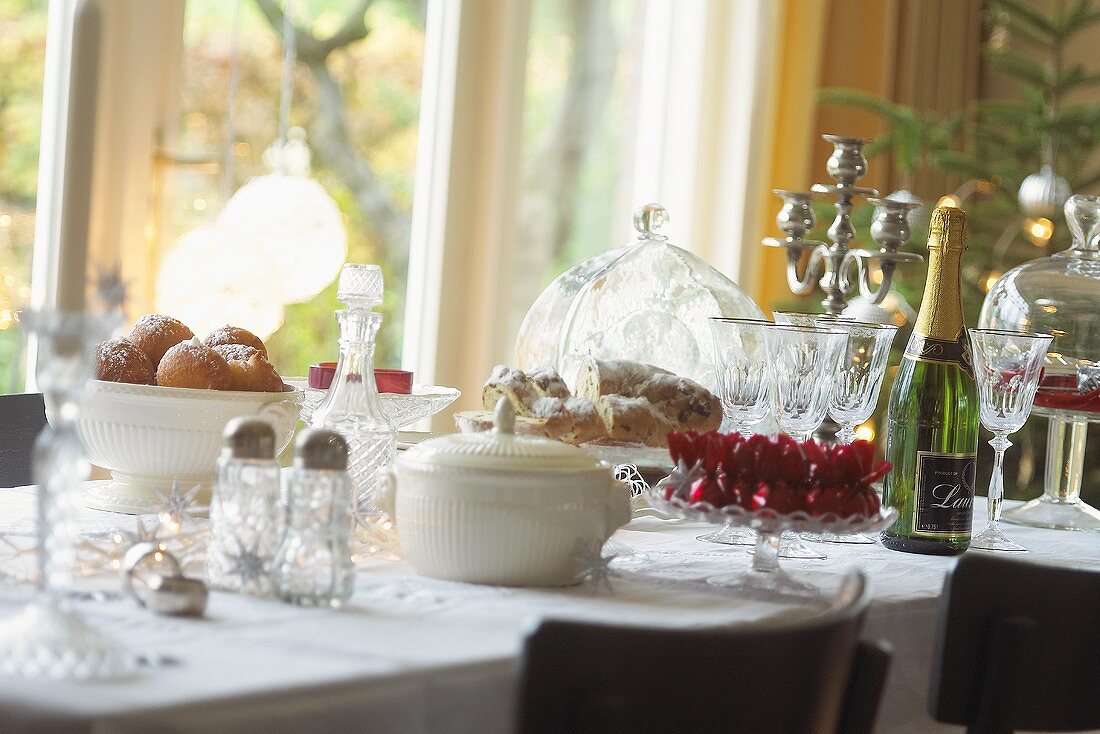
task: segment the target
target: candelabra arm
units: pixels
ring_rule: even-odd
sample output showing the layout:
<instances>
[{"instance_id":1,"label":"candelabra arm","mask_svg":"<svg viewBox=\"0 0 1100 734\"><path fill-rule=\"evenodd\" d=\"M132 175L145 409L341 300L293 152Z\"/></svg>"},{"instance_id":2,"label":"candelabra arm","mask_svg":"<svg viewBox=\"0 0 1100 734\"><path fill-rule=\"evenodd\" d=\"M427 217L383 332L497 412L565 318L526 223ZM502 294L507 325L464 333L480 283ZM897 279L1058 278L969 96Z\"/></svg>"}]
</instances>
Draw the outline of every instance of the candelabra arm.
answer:
<instances>
[{"instance_id":1,"label":"candelabra arm","mask_svg":"<svg viewBox=\"0 0 1100 734\"><path fill-rule=\"evenodd\" d=\"M802 275L798 274L803 249L810 249L806 247L787 247L787 279L790 290L796 295L806 295L814 289L820 279L824 262L824 256L827 251L826 245L817 242L813 247L804 271Z\"/></svg>"},{"instance_id":2,"label":"candelabra arm","mask_svg":"<svg viewBox=\"0 0 1100 734\"><path fill-rule=\"evenodd\" d=\"M881 304L891 290L893 276L899 263L920 262L924 259L915 253L895 252L872 252L865 250L856 250L848 253L858 271L857 276L861 296L875 305ZM870 263L871 259L878 261L881 274L881 281L877 284L873 283L871 277L872 269Z\"/></svg>"}]
</instances>

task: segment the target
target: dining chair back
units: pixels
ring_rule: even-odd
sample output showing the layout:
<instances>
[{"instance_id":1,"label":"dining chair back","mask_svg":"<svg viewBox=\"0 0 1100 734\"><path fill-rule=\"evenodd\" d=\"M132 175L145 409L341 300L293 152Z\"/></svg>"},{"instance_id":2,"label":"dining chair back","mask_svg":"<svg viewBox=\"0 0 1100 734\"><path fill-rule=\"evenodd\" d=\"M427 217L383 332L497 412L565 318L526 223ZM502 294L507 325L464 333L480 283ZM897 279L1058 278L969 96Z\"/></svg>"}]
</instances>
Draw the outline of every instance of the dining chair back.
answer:
<instances>
[{"instance_id":1,"label":"dining chair back","mask_svg":"<svg viewBox=\"0 0 1100 734\"><path fill-rule=\"evenodd\" d=\"M825 734L871 732L891 654L885 643L860 643L858 637L869 598L865 577L855 572L849 577L835 603L825 613L807 619L719 628L679 630L600 625L553 620L544 622L527 638L521 661L518 725L519 734L642 734L646 732L811 732Z\"/></svg>"},{"instance_id":2,"label":"dining chair back","mask_svg":"<svg viewBox=\"0 0 1100 734\"><path fill-rule=\"evenodd\" d=\"M46 424L43 396L39 393L0 395L0 488L27 485L33 483L32 453L35 441L39 433Z\"/></svg>"},{"instance_id":3,"label":"dining chair back","mask_svg":"<svg viewBox=\"0 0 1100 734\"><path fill-rule=\"evenodd\" d=\"M937 721L965 726L974 734L999 734L1021 730L1066 731L1100 729L1100 626L1100 570L1076 569L993 555L970 553L963 555L945 581L933 653L929 710Z\"/></svg>"}]
</instances>

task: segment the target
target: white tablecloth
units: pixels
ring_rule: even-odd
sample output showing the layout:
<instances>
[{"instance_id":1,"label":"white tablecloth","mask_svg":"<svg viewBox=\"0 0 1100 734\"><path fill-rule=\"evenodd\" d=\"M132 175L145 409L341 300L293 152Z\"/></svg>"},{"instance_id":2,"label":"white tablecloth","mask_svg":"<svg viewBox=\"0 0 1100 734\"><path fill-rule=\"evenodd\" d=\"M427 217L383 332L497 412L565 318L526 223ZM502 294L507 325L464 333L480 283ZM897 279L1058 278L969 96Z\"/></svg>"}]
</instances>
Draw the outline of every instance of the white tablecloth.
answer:
<instances>
[{"instance_id":1,"label":"white tablecloth","mask_svg":"<svg viewBox=\"0 0 1100 734\"><path fill-rule=\"evenodd\" d=\"M750 622L779 615L806 615L814 611L787 600L747 597L736 590L711 587L703 579L718 572L746 568L751 560L744 548L716 546L695 541L706 525L638 518L615 538L650 555L652 563L612 576L612 595L591 586L546 590L485 587L421 579L404 563L370 561L363 563L350 607L341 611L299 609L276 602L214 592L206 620L160 618L123 599L79 603L89 619L137 652L161 658L161 664L142 668L130 679L112 682L58 683L0 677L0 731L177 732L271 732L275 721L279 731L351 731L426 733L511 732L516 658L524 635L540 618L558 617L615 623L691 626ZM860 567L871 580L874 597L864 635L890 640L896 651L877 728L883 732L932 732L940 730L925 714L929 662L938 595L953 558L899 554L877 546L823 545L828 561L783 561L784 566L825 587L836 587L847 568ZM1029 557L1100 568L1100 536L1012 527L1012 535L1035 550ZM32 527L34 489L0 490L0 533ZM84 524L90 528L133 527L133 518L86 510ZM0 616L15 612L26 589L0 580ZM117 592L118 583L108 578L97 583ZM984 517L985 502L976 503L976 517Z\"/></svg>"}]
</instances>

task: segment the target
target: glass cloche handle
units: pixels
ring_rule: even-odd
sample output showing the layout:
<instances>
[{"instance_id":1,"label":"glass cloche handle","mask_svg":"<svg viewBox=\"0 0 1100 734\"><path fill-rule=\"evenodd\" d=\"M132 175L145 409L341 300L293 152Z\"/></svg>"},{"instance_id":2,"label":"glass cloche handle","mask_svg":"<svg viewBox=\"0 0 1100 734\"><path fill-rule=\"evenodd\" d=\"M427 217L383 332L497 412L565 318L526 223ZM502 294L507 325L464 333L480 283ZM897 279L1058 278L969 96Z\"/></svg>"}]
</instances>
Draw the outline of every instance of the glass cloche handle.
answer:
<instances>
[{"instance_id":1,"label":"glass cloche handle","mask_svg":"<svg viewBox=\"0 0 1100 734\"><path fill-rule=\"evenodd\" d=\"M638 207L634 213L634 227L640 234L640 239L667 239L659 231L663 225L669 221L668 211L658 203L650 203Z\"/></svg>"},{"instance_id":2,"label":"glass cloche handle","mask_svg":"<svg viewBox=\"0 0 1100 734\"><path fill-rule=\"evenodd\" d=\"M1072 250L1096 252L1100 246L1100 196L1090 195L1074 195L1067 200L1064 209L1065 217L1073 237Z\"/></svg>"}]
</instances>

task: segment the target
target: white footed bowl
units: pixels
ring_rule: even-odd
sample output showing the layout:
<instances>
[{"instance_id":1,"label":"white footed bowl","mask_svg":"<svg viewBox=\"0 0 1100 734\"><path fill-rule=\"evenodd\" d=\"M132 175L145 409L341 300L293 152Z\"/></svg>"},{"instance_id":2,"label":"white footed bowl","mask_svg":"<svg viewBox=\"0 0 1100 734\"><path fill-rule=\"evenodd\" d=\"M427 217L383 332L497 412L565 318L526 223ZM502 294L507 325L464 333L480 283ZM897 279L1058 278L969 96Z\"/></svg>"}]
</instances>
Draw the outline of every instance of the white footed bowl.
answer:
<instances>
[{"instance_id":1,"label":"white footed bowl","mask_svg":"<svg viewBox=\"0 0 1100 734\"><path fill-rule=\"evenodd\" d=\"M176 479L182 492L201 484L197 503L207 505L226 423L234 417L253 415L269 420L275 428L278 452L282 452L293 436L300 409L301 391L291 388L279 393L220 391L138 385L91 380L86 390L77 429L90 461L111 471L112 481L92 484L84 495L85 504L90 508L134 514L154 512L158 501L157 492L168 493Z\"/></svg>"}]
</instances>

